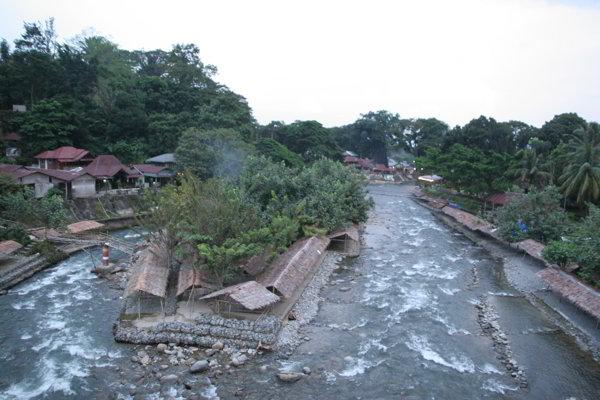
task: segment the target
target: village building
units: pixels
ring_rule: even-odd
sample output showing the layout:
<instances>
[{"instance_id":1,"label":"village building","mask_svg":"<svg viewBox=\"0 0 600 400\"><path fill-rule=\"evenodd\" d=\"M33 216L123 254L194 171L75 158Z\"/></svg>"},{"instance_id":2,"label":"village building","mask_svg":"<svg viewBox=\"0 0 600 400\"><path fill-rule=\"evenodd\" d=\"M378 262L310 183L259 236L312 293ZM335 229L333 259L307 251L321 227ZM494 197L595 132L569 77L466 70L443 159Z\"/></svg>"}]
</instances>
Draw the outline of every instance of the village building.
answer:
<instances>
[{"instance_id":1,"label":"village building","mask_svg":"<svg viewBox=\"0 0 600 400\"><path fill-rule=\"evenodd\" d=\"M38 168L50 169L69 170L74 168L87 166L93 159L89 151L69 146L63 146L56 149L47 151L37 154L34 158L38 160Z\"/></svg>"},{"instance_id":2,"label":"village building","mask_svg":"<svg viewBox=\"0 0 600 400\"><path fill-rule=\"evenodd\" d=\"M139 164L134 164L133 169L143 176L144 186L161 186L170 183L176 175L172 168L165 165Z\"/></svg>"},{"instance_id":3,"label":"village building","mask_svg":"<svg viewBox=\"0 0 600 400\"><path fill-rule=\"evenodd\" d=\"M21 146L22 138L20 134L13 132L2 135L2 140L4 148L4 155L7 157L12 158L21 157Z\"/></svg>"},{"instance_id":4,"label":"village building","mask_svg":"<svg viewBox=\"0 0 600 400\"><path fill-rule=\"evenodd\" d=\"M96 195L95 186L95 178L85 173L75 173L67 171L35 168L28 167L23 169L23 167L9 174L20 183L33 189L36 198L42 198L50 189L55 188L59 189L63 192L66 199L92 197Z\"/></svg>"},{"instance_id":5,"label":"village building","mask_svg":"<svg viewBox=\"0 0 600 400\"><path fill-rule=\"evenodd\" d=\"M112 155L100 155L93 160L89 165L81 171L95 178L96 191L109 190L117 188L131 188L140 186L144 175L126 166L116 157Z\"/></svg>"}]
</instances>

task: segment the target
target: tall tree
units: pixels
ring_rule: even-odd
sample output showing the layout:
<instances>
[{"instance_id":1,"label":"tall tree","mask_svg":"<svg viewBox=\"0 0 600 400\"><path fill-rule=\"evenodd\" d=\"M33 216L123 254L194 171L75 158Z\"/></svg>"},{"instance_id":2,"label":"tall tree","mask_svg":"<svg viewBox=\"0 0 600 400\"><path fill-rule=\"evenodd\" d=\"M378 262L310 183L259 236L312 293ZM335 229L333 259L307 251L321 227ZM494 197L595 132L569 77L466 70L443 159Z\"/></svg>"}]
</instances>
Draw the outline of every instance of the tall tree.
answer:
<instances>
[{"instance_id":1,"label":"tall tree","mask_svg":"<svg viewBox=\"0 0 600 400\"><path fill-rule=\"evenodd\" d=\"M575 113L564 113L554 116L553 119L547 122L542 126L538 135L540 139L550 143L550 147L553 149L562 141L566 143L570 140L570 137L577 129L586 127L586 121Z\"/></svg>"},{"instance_id":2,"label":"tall tree","mask_svg":"<svg viewBox=\"0 0 600 400\"><path fill-rule=\"evenodd\" d=\"M567 156L570 161L560 178L561 185L560 189L566 197L576 194L576 200L577 204L582 205L587 201L596 202L600 199L600 125L592 123L585 130L582 128L577 129L571 137L571 140L567 146Z\"/></svg>"},{"instance_id":3,"label":"tall tree","mask_svg":"<svg viewBox=\"0 0 600 400\"><path fill-rule=\"evenodd\" d=\"M540 157L535 149L525 149L516 153L515 160L508 171L509 176L517 179L522 184L528 188L531 186L541 189L545 185L551 180L551 174L548 170L548 165L544 163L542 157Z\"/></svg>"}]
</instances>

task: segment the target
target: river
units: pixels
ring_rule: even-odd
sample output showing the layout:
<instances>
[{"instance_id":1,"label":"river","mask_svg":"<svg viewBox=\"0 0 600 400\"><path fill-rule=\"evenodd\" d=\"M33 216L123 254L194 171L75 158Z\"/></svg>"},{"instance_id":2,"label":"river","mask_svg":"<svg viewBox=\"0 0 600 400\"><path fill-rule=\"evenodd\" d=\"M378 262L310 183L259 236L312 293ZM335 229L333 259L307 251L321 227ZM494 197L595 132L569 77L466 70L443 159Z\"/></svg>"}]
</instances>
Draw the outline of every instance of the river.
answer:
<instances>
[{"instance_id":1,"label":"river","mask_svg":"<svg viewBox=\"0 0 600 400\"><path fill-rule=\"evenodd\" d=\"M362 254L359 258L343 260L323 291L324 300L316 318L301 330L306 340L290 355L273 352L249 361L246 366L212 380L221 399L515 399L597 399L600 392L600 365L577 347L572 337L565 334L504 281L502 262L458 232L447 227L408 197L408 191L405 186L384 185L369 187L377 205L364 229ZM111 329L119 310L121 294L90 273L91 263L86 253L80 253L20 284L0 299L2 350L1 354L0 399L27 398L107 398L107 393L122 391L122 370L131 368L132 347L113 343ZM511 343L513 355L527 378L528 386L522 389L498 359L490 336L483 333L478 321L477 305L484 299L496 310L499 324ZM304 367L311 368L311 374L295 383L282 383L274 376L278 370L300 371Z\"/></svg>"},{"instance_id":2,"label":"river","mask_svg":"<svg viewBox=\"0 0 600 400\"><path fill-rule=\"evenodd\" d=\"M86 252L79 252L54 266L35 275L28 280L12 288L7 295L0 296L0 336L2 347L0 354L0 399L24 399L39 398L54 399L92 397L101 397L99 393L110 393L112 384L118 381L119 375L115 367L126 364L131 355L128 346L115 343L112 336L112 326L119 313L122 291L113 288L90 272L94 265ZM135 241L140 236L130 231L123 231L114 234L126 240ZM111 259L116 262L123 254L111 250ZM98 261L101 257L101 248L91 250Z\"/></svg>"}]
</instances>

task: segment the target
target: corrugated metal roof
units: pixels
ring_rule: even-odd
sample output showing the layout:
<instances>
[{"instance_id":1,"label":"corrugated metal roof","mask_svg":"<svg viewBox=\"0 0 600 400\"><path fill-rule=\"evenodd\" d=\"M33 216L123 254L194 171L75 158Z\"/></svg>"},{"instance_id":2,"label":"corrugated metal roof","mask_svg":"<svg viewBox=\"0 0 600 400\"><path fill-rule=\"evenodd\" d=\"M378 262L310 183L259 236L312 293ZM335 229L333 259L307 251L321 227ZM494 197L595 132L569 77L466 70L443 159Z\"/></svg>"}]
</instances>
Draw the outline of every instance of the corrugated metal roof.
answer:
<instances>
[{"instance_id":1,"label":"corrugated metal roof","mask_svg":"<svg viewBox=\"0 0 600 400\"><path fill-rule=\"evenodd\" d=\"M247 309L250 310L258 310L278 302L280 298L255 281L250 281L238 284L237 284L212 293L200 298L206 300L221 296L226 296L237 302Z\"/></svg>"},{"instance_id":2,"label":"corrugated metal roof","mask_svg":"<svg viewBox=\"0 0 600 400\"><path fill-rule=\"evenodd\" d=\"M7 255L12 253L21 248L22 246L21 244L15 241L11 240L8 240L0 242L0 254L5 254Z\"/></svg>"},{"instance_id":3,"label":"corrugated metal roof","mask_svg":"<svg viewBox=\"0 0 600 400\"><path fill-rule=\"evenodd\" d=\"M121 171L123 171L130 178L142 176L140 174L122 164L120 160L113 155L100 155L93 160L90 164L83 169L83 172L97 178L111 178Z\"/></svg>"},{"instance_id":4,"label":"corrugated metal roof","mask_svg":"<svg viewBox=\"0 0 600 400\"><path fill-rule=\"evenodd\" d=\"M17 165L0 163L0 173L11 173L15 172L20 169L25 169L25 167L20 165Z\"/></svg>"},{"instance_id":5,"label":"corrugated metal roof","mask_svg":"<svg viewBox=\"0 0 600 400\"><path fill-rule=\"evenodd\" d=\"M329 238L324 238L310 237L295 242L288 250L277 257L269 268L258 277L257 281L267 288L273 288L279 291L286 298L292 296L294 292L314 269L319 259L326 249L330 241Z\"/></svg>"},{"instance_id":6,"label":"corrugated metal roof","mask_svg":"<svg viewBox=\"0 0 600 400\"><path fill-rule=\"evenodd\" d=\"M169 167L164 166L160 166L148 164L137 164L133 165L133 167L142 173L145 173L156 174L161 171L166 169Z\"/></svg>"},{"instance_id":7,"label":"corrugated metal roof","mask_svg":"<svg viewBox=\"0 0 600 400\"><path fill-rule=\"evenodd\" d=\"M600 292L596 289L576 279L572 276L556 268L550 267L536 273L537 276L550 284L553 290L557 292L580 308L593 316L597 319L600 319Z\"/></svg>"},{"instance_id":8,"label":"corrugated metal roof","mask_svg":"<svg viewBox=\"0 0 600 400\"><path fill-rule=\"evenodd\" d=\"M153 163L175 163L175 157L174 153L166 153L147 159L146 158L146 162Z\"/></svg>"},{"instance_id":9,"label":"corrugated metal roof","mask_svg":"<svg viewBox=\"0 0 600 400\"><path fill-rule=\"evenodd\" d=\"M33 157L35 158L42 159L58 159L62 162L72 162L77 161L89 154L89 151L83 149L79 149L71 146L63 146L56 149L48 151L43 152Z\"/></svg>"}]
</instances>

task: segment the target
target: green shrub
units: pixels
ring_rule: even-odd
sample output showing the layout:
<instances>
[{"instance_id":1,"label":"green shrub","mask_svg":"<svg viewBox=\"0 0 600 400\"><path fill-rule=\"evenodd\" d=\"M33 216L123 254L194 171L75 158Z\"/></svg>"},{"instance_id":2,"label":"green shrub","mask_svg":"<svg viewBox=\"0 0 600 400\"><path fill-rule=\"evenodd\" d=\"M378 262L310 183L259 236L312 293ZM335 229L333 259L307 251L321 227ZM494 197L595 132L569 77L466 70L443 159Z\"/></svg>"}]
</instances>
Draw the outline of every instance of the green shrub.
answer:
<instances>
[{"instance_id":1,"label":"green shrub","mask_svg":"<svg viewBox=\"0 0 600 400\"><path fill-rule=\"evenodd\" d=\"M24 246L31 242L28 232L25 230L24 226L17 224L10 224L4 229L0 229L0 241L9 240L13 240L18 242Z\"/></svg>"},{"instance_id":2,"label":"green shrub","mask_svg":"<svg viewBox=\"0 0 600 400\"><path fill-rule=\"evenodd\" d=\"M37 242L32 245L30 253L31 255L38 253L45 257L49 262L53 264L67 258L67 254L58 249L55 245L48 241L40 241L42 242Z\"/></svg>"},{"instance_id":3,"label":"green shrub","mask_svg":"<svg viewBox=\"0 0 600 400\"><path fill-rule=\"evenodd\" d=\"M530 238L546 243L551 240L557 240L568 230L569 224L566 214L560 207L560 195L555 187L547 187L543 192L534 192L514 197L505 205L492 213L502 237L510 241L518 241Z\"/></svg>"},{"instance_id":4,"label":"green shrub","mask_svg":"<svg viewBox=\"0 0 600 400\"><path fill-rule=\"evenodd\" d=\"M567 242L558 240L554 240L549 243L542 251L542 255L545 259L551 263L557 264L559 267L564 268L568 264L577 260L577 245L572 242Z\"/></svg>"}]
</instances>

